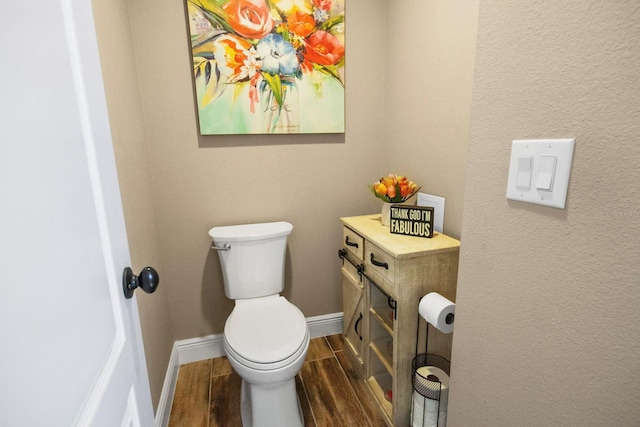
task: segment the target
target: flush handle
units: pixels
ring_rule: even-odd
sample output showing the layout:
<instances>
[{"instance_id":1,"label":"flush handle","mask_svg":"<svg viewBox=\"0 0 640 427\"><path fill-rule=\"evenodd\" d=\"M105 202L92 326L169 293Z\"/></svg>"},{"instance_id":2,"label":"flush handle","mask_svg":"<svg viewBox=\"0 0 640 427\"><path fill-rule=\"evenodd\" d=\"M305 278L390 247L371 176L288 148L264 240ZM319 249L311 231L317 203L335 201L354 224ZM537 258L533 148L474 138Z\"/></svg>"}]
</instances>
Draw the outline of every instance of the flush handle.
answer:
<instances>
[{"instance_id":1,"label":"flush handle","mask_svg":"<svg viewBox=\"0 0 640 427\"><path fill-rule=\"evenodd\" d=\"M216 246L215 247L215 243L211 245L211 249L213 250L222 251L228 251L231 249L231 245L228 243L224 243L222 247Z\"/></svg>"},{"instance_id":2,"label":"flush handle","mask_svg":"<svg viewBox=\"0 0 640 427\"><path fill-rule=\"evenodd\" d=\"M130 267L126 267L123 272L123 291L126 298L131 299L136 288L140 288L147 293L152 293L157 289L159 282L159 276L156 270L151 267L145 267L138 276L134 275Z\"/></svg>"}]
</instances>

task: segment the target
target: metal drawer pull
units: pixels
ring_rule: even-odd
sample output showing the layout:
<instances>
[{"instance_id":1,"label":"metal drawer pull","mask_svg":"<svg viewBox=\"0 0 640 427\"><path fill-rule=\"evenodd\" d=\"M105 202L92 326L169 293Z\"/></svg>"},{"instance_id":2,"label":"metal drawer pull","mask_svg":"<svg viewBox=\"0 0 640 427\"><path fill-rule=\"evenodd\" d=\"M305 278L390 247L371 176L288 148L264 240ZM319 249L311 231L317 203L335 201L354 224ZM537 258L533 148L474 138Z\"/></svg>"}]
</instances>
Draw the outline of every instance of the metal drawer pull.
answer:
<instances>
[{"instance_id":1,"label":"metal drawer pull","mask_svg":"<svg viewBox=\"0 0 640 427\"><path fill-rule=\"evenodd\" d=\"M345 239L345 243L347 246L351 246L357 248L359 247L358 243L350 242L349 240L349 236L346 236Z\"/></svg>"},{"instance_id":2,"label":"metal drawer pull","mask_svg":"<svg viewBox=\"0 0 640 427\"><path fill-rule=\"evenodd\" d=\"M228 243L224 243L222 247L215 246L215 244L213 244L211 245L211 249L221 251L228 251L231 249L231 245Z\"/></svg>"},{"instance_id":3,"label":"metal drawer pull","mask_svg":"<svg viewBox=\"0 0 640 427\"><path fill-rule=\"evenodd\" d=\"M388 270L388 263L384 262L377 261L374 259L374 255L375 254L371 253L370 258L372 264L379 267L383 267Z\"/></svg>"}]
</instances>

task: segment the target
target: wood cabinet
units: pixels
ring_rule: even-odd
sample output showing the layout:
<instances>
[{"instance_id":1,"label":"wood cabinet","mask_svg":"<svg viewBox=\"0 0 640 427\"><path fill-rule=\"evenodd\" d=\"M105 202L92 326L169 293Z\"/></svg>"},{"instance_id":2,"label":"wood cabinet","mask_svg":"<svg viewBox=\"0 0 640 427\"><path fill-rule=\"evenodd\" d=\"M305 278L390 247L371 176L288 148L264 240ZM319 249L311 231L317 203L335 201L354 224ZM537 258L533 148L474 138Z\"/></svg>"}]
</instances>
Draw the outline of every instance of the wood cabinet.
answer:
<instances>
[{"instance_id":1,"label":"wood cabinet","mask_svg":"<svg viewBox=\"0 0 640 427\"><path fill-rule=\"evenodd\" d=\"M418 338L418 306L420 298L430 292L437 292L455 302L460 241L440 233L435 233L434 238L426 238L392 234L387 227L381 225L380 214L341 218L343 229L343 244L339 254L343 259L342 282L345 352L366 384L366 389L378 405L389 426L409 426L412 397L411 362L416 353L416 342ZM451 335L429 334L428 353L435 353L450 360L451 346Z\"/></svg>"}]
</instances>

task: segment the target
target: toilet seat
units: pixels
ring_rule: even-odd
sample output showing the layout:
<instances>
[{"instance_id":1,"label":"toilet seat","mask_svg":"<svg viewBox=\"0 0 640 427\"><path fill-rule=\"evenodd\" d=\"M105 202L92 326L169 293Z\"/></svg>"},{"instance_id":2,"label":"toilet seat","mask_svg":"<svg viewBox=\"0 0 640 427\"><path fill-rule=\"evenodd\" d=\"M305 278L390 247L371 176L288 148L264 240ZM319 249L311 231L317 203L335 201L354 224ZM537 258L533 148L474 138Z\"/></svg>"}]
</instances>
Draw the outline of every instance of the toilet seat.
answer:
<instances>
[{"instance_id":1,"label":"toilet seat","mask_svg":"<svg viewBox=\"0 0 640 427\"><path fill-rule=\"evenodd\" d=\"M305 318L300 310L280 295L274 295L256 299L236 300L236 305L225 324L224 335L227 350L236 359L242 360L244 364L255 369L266 370L279 368L288 364L306 350L308 343L309 333Z\"/></svg>"},{"instance_id":2,"label":"toilet seat","mask_svg":"<svg viewBox=\"0 0 640 427\"><path fill-rule=\"evenodd\" d=\"M227 356L230 362L233 360L237 363L241 364L245 369L249 369L261 372L272 372L281 371L295 365L300 358L305 356L308 348L309 339L307 335L297 351L289 357L279 361L268 363L259 363L248 360L234 351L226 340L224 342L224 348ZM233 368L237 370L234 364L232 363ZM299 370L298 366L295 372Z\"/></svg>"}]
</instances>

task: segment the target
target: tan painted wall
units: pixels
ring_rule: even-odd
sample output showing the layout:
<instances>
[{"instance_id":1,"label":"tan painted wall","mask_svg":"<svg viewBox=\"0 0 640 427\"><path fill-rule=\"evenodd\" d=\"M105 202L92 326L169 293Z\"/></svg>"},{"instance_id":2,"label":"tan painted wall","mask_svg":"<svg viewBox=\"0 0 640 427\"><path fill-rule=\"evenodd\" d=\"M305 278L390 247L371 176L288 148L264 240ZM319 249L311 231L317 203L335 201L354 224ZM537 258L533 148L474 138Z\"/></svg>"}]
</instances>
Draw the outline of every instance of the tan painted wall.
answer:
<instances>
[{"instance_id":1,"label":"tan painted wall","mask_svg":"<svg viewBox=\"0 0 640 427\"><path fill-rule=\"evenodd\" d=\"M452 361L452 374L448 426L628 426L640 424L640 244L640 168L640 4L636 0L596 1L539 1L481 1L471 128L462 229L463 234ZM511 139L573 136L577 138L565 211L509 201L505 197Z\"/></svg>"},{"instance_id":2,"label":"tan painted wall","mask_svg":"<svg viewBox=\"0 0 640 427\"><path fill-rule=\"evenodd\" d=\"M387 32L385 92L384 166L385 172L403 174L422 186L422 192L446 198L444 232L459 239L461 231L464 182L468 147L471 99L477 26L478 0L405 0L400 3L392 1L387 13Z\"/></svg>"}]
</instances>

